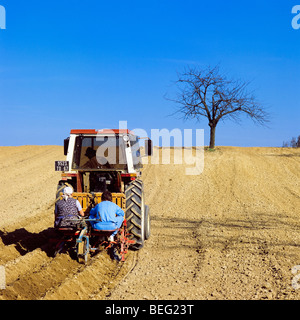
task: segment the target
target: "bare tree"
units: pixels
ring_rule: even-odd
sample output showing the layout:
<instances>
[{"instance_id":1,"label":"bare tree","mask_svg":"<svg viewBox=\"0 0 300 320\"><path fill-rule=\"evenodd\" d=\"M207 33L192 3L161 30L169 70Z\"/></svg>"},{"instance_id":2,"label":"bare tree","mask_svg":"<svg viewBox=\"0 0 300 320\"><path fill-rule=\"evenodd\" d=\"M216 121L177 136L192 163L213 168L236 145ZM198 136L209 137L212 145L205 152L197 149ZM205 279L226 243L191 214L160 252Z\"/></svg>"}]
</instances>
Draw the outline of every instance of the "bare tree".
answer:
<instances>
[{"instance_id":1,"label":"bare tree","mask_svg":"<svg viewBox=\"0 0 300 320\"><path fill-rule=\"evenodd\" d=\"M297 148L297 141L295 137L294 136L291 140L290 145L292 148Z\"/></svg>"},{"instance_id":2,"label":"bare tree","mask_svg":"<svg viewBox=\"0 0 300 320\"><path fill-rule=\"evenodd\" d=\"M297 139L294 137L292 138L290 142L285 142L284 140L283 145L282 147L285 148L300 148L300 134Z\"/></svg>"},{"instance_id":3,"label":"bare tree","mask_svg":"<svg viewBox=\"0 0 300 320\"><path fill-rule=\"evenodd\" d=\"M288 148L289 146L289 142L283 141L282 149L283 148Z\"/></svg>"},{"instance_id":4,"label":"bare tree","mask_svg":"<svg viewBox=\"0 0 300 320\"><path fill-rule=\"evenodd\" d=\"M215 141L216 127L220 120L224 121L230 119L239 122L242 115L246 115L258 124L265 124L268 120L268 114L260 104L256 100L253 94L247 91L248 83L238 80L233 80L229 79L225 76L220 74L219 66L213 68L201 69L198 67L187 67L183 73L178 75L178 79L176 82L178 90L176 99L168 99L180 105L175 113L182 113L184 119L195 119L199 120L202 117L207 117L210 130L210 147L212 150L215 146Z\"/></svg>"}]
</instances>

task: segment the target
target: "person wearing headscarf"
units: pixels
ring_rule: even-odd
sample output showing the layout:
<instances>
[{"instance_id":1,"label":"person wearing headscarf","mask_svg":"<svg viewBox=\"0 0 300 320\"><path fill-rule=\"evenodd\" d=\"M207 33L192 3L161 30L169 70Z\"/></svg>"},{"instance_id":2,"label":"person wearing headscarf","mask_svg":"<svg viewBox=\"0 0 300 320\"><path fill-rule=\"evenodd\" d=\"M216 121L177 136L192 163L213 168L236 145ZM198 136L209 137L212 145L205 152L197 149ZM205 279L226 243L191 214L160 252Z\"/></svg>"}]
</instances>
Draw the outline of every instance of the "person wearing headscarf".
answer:
<instances>
[{"instance_id":1,"label":"person wearing headscarf","mask_svg":"<svg viewBox=\"0 0 300 320\"><path fill-rule=\"evenodd\" d=\"M78 215L79 215L83 217L84 215L83 210L78 200L72 198L73 189L70 187L65 187L63 191L63 199L59 200L56 204L55 209L55 225L54 223L55 228L72 227L76 227L76 226L78 222Z\"/></svg>"}]
</instances>

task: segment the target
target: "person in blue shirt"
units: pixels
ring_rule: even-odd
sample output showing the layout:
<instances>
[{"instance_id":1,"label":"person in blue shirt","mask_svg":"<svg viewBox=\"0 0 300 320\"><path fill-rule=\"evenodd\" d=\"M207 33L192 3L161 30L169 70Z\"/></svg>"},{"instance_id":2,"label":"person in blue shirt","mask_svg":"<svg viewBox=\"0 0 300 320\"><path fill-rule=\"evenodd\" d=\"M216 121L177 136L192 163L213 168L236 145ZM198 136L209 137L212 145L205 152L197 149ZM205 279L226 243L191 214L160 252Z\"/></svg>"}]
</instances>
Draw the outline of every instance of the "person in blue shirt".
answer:
<instances>
[{"instance_id":1,"label":"person in blue shirt","mask_svg":"<svg viewBox=\"0 0 300 320\"><path fill-rule=\"evenodd\" d=\"M112 202L112 194L108 191L104 191L101 197L101 202L91 209L89 217L91 219L99 219L102 221L91 221L92 228L96 230L112 230L120 228L124 220L124 212L119 206ZM109 238L109 241L114 241L114 236L117 234L118 230L115 230Z\"/></svg>"}]
</instances>

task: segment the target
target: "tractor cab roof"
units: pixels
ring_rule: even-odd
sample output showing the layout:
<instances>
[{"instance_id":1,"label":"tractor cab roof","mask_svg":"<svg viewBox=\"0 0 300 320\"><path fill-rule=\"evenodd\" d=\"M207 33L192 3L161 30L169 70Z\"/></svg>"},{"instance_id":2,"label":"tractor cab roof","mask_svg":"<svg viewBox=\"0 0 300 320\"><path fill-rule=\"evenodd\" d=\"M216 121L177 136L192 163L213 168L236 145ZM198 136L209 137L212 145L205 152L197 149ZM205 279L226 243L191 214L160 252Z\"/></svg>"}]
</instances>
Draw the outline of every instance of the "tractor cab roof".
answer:
<instances>
[{"instance_id":1,"label":"tractor cab roof","mask_svg":"<svg viewBox=\"0 0 300 320\"><path fill-rule=\"evenodd\" d=\"M70 133L73 134L134 134L133 132L127 129L99 129L101 130L93 129L72 129Z\"/></svg>"}]
</instances>

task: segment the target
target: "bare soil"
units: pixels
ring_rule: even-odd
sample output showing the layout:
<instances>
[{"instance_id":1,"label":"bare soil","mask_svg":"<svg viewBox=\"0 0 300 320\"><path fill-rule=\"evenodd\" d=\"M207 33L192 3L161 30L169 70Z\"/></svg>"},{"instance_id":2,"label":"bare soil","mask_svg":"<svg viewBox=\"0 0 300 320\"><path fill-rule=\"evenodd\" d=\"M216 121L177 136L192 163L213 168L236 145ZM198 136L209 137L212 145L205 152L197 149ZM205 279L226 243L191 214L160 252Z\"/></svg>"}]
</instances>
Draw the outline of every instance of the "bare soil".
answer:
<instances>
[{"instance_id":1,"label":"bare soil","mask_svg":"<svg viewBox=\"0 0 300 320\"><path fill-rule=\"evenodd\" d=\"M129 253L125 263L113 262L104 251L91 259L86 266L81 265L67 253L52 257L49 239L54 236L53 215L56 187L60 174L54 171L54 160L64 160L62 146L23 146L18 147L0 147L0 174L1 178L0 195L0 265L6 268L6 290L0 290L0 299L103 299L181 299L300 299L300 291L292 282L296 275L292 273L292 268L300 264L300 151L296 149L219 147L213 152L206 151L204 171L201 175L189 176L185 174L185 165L161 165L149 164L144 166L143 175L146 202L151 209L151 236L141 251Z\"/></svg>"}]
</instances>

